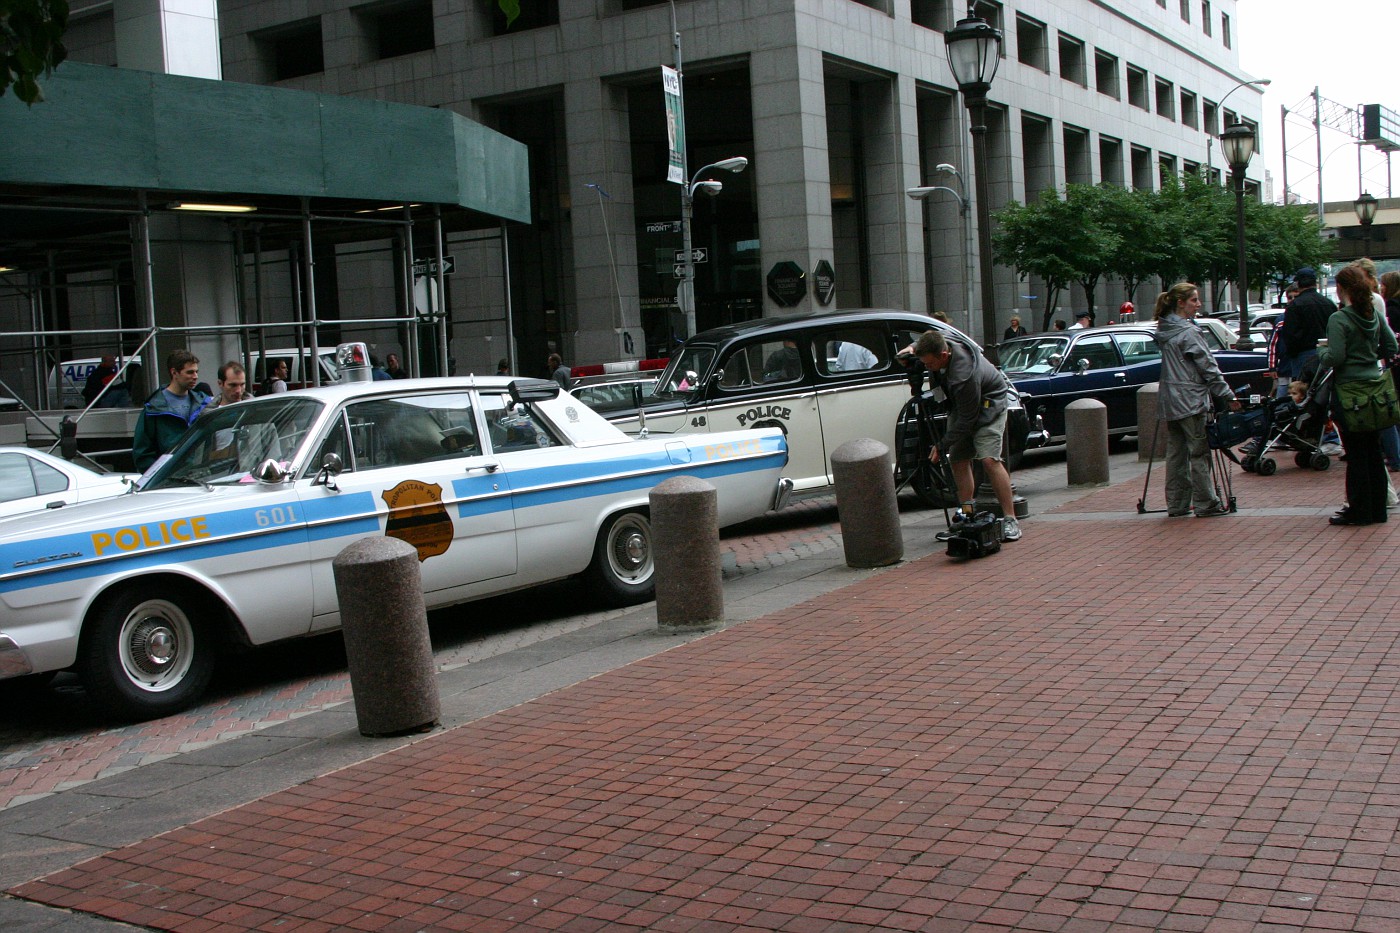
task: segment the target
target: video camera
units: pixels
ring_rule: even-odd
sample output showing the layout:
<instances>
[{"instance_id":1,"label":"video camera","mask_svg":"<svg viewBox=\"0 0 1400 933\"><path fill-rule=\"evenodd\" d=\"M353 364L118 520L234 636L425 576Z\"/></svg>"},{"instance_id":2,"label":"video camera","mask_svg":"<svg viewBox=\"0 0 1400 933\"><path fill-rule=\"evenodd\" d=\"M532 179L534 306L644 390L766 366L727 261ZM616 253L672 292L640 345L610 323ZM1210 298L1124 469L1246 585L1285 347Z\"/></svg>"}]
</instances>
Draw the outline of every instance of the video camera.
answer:
<instances>
[{"instance_id":1,"label":"video camera","mask_svg":"<svg viewBox=\"0 0 1400 933\"><path fill-rule=\"evenodd\" d=\"M1000 552L1002 543L1002 519L989 511L976 512L970 516L960 511L950 524L947 540L947 556L955 558L974 559Z\"/></svg>"}]
</instances>

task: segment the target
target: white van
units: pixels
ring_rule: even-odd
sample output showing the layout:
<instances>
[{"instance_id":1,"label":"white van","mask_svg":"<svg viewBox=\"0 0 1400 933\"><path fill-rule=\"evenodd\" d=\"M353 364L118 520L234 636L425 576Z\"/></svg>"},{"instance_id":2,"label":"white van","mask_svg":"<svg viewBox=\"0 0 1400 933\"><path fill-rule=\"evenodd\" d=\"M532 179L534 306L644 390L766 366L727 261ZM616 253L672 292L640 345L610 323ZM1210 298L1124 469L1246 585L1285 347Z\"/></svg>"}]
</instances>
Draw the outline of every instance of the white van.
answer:
<instances>
[{"instance_id":1,"label":"white van","mask_svg":"<svg viewBox=\"0 0 1400 933\"><path fill-rule=\"evenodd\" d=\"M63 361L49 371L45 407L49 409L81 409L86 406L82 393L89 375L101 364L102 357ZM142 359L138 356L129 358L131 363L140 365ZM117 360L119 366L124 362L120 356Z\"/></svg>"}]
</instances>

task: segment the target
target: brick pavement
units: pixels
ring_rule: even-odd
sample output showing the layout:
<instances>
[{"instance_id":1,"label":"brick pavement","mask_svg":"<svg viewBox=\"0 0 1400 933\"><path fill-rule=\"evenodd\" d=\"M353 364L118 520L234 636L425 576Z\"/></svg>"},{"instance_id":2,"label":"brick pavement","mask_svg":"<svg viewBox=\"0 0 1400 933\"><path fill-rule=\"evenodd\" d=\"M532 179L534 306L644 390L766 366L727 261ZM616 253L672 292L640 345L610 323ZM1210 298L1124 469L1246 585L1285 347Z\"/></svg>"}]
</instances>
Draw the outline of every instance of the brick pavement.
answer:
<instances>
[{"instance_id":1,"label":"brick pavement","mask_svg":"<svg viewBox=\"0 0 1400 933\"><path fill-rule=\"evenodd\" d=\"M1027 537L994 558L953 566L940 555L924 557L816 599L712 635L15 888L11 894L158 929L181 930L672 930L1400 930L1400 769L1391 759L1400 724L1400 644L1389 620L1400 589L1394 525L1336 530L1325 525L1342 477L1284 468L1276 477L1236 476L1242 514L1209 521L1134 514L1140 480L1095 491L1027 526Z\"/></svg>"}]
</instances>

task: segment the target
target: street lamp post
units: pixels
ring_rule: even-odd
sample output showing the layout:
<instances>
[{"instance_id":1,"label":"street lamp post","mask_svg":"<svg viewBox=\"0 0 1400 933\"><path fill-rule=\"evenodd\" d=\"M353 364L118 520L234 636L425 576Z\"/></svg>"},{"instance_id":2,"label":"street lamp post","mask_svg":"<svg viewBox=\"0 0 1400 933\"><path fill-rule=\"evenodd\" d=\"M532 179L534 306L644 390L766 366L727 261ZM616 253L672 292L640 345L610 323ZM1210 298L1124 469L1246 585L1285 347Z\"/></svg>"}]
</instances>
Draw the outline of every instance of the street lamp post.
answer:
<instances>
[{"instance_id":1,"label":"street lamp post","mask_svg":"<svg viewBox=\"0 0 1400 933\"><path fill-rule=\"evenodd\" d=\"M991 345L996 340L996 311L994 294L986 145L987 127L986 123L987 95L999 64L1002 33L976 15L970 6L967 16L944 34L949 65L970 115L978 238L983 337L983 345Z\"/></svg>"},{"instance_id":2,"label":"street lamp post","mask_svg":"<svg viewBox=\"0 0 1400 933\"><path fill-rule=\"evenodd\" d=\"M744 171L750 161L744 157L733 157L704 166L693 175L682 192L682 242L681 279L677 292L679 305L685 317L686 338L693 336L696 332L696 317L694 293L694 258L692 244L692 227L694 198L698 190L712 197L722 192L723 183L713 180L701 180L701 176L712 170L722 170L737 173Z\"/></svg>"},{"instance_id":3,"label":"street lamp post","mask_svg":"<svg viewBox=\"0 0 1400 933\"><path fill-rule=\"evenodd\" d=\"M1256 146L1255 132L1247 124L1237 123L1226 128L1221 135L1222 149L1230 166L1235 190L1236 214L1237 281L1239 292L1239 334L1235 349L1247 351L1253 349L1253 342L1249 334L1244 192L1245 186L1245 173Z\"/></svg>"},{"instance_id":4,"label":"street lamp post","mask_svg":"<svg viewBox=\"0 0 1400 933\"><path fill-rule=\"evenodd\" d=\"M1223 118L1224 103L1234 92L1244 87L1268 87L1271 83L1271 79L1267 78L1239 82L1227 92L1216 106ZM1207 136L1207 170L1206 177L1209 182L1213 173L1212 149L1213 137ZM1213 125L1207 131L1213 130Z\"/></svg>"},{"instance_id":5,"label":"street lamp post","mask_svg":"<svg viewBox=\"0 0 1400 933\"><path fill-rule=\"evenodd\" d=\"M927 201L935 192L944 191L950 193L957 199L964 230L963 241L962 272L965 304L964 325L965 330L970 333L972 329L972 276L971 271L970 220L971 204L963 190L958 190L945 186L924 186L906 189L906 193L912 200ZM959 189L963 189L963 181L961 175L955 167L946 163L941 163L935 167L935 172L951 174L958 179Z\"/></svg>"},{"instance_id":6,"label":"street lamp post","mask_svg":"<svg viewBox=\"0 0 1400 933\"><path fill-rule=\"evenodd\" d=\"M1369 257L1371 250L1371 227L1376 215L1378 204L1377 198L1364 191L1354 202L1355 213L1363 229L1364 237L1364 255Z\"/></svg>"}]
</instances>

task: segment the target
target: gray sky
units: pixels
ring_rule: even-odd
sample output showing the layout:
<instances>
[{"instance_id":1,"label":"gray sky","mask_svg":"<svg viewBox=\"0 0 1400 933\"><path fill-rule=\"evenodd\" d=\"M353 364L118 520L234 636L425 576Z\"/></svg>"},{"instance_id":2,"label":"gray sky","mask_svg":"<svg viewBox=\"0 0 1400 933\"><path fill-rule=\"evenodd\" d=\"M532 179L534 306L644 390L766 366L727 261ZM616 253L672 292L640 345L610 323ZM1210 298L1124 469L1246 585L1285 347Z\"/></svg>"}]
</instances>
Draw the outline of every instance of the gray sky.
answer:
<instances>
[{"instance_id":1,"label":"gray sky","mask_svg":"<svg viewBox=\"0 0 1400 933\"><path fill-rule=\"evenodd\" d=\"M1400 114L1400 58L1393 50L1400 33L1400 1L1386 0L1239 0L1234 27L1242 67L1251 77L1273 79L1263 98L1262 129L1266 166L1273 173L1275 198L1282 197L1281 106L1295 113L1288 120L1289 187L1313 203L1317 197L1317 140L1311 128L1313 114L1310 95L1316 86L1323 98L1351 107L1375 102ZM1359 194L1356 146L1342 133L1322 130L1323 196L1326 201L1352 200ZM1379 198L1387 195L1386 156L1370 147L1361 147L1362 187ZM1391 156L1393 193L1400 197L1400 155Z\"/></svg>"}]
</instances>

